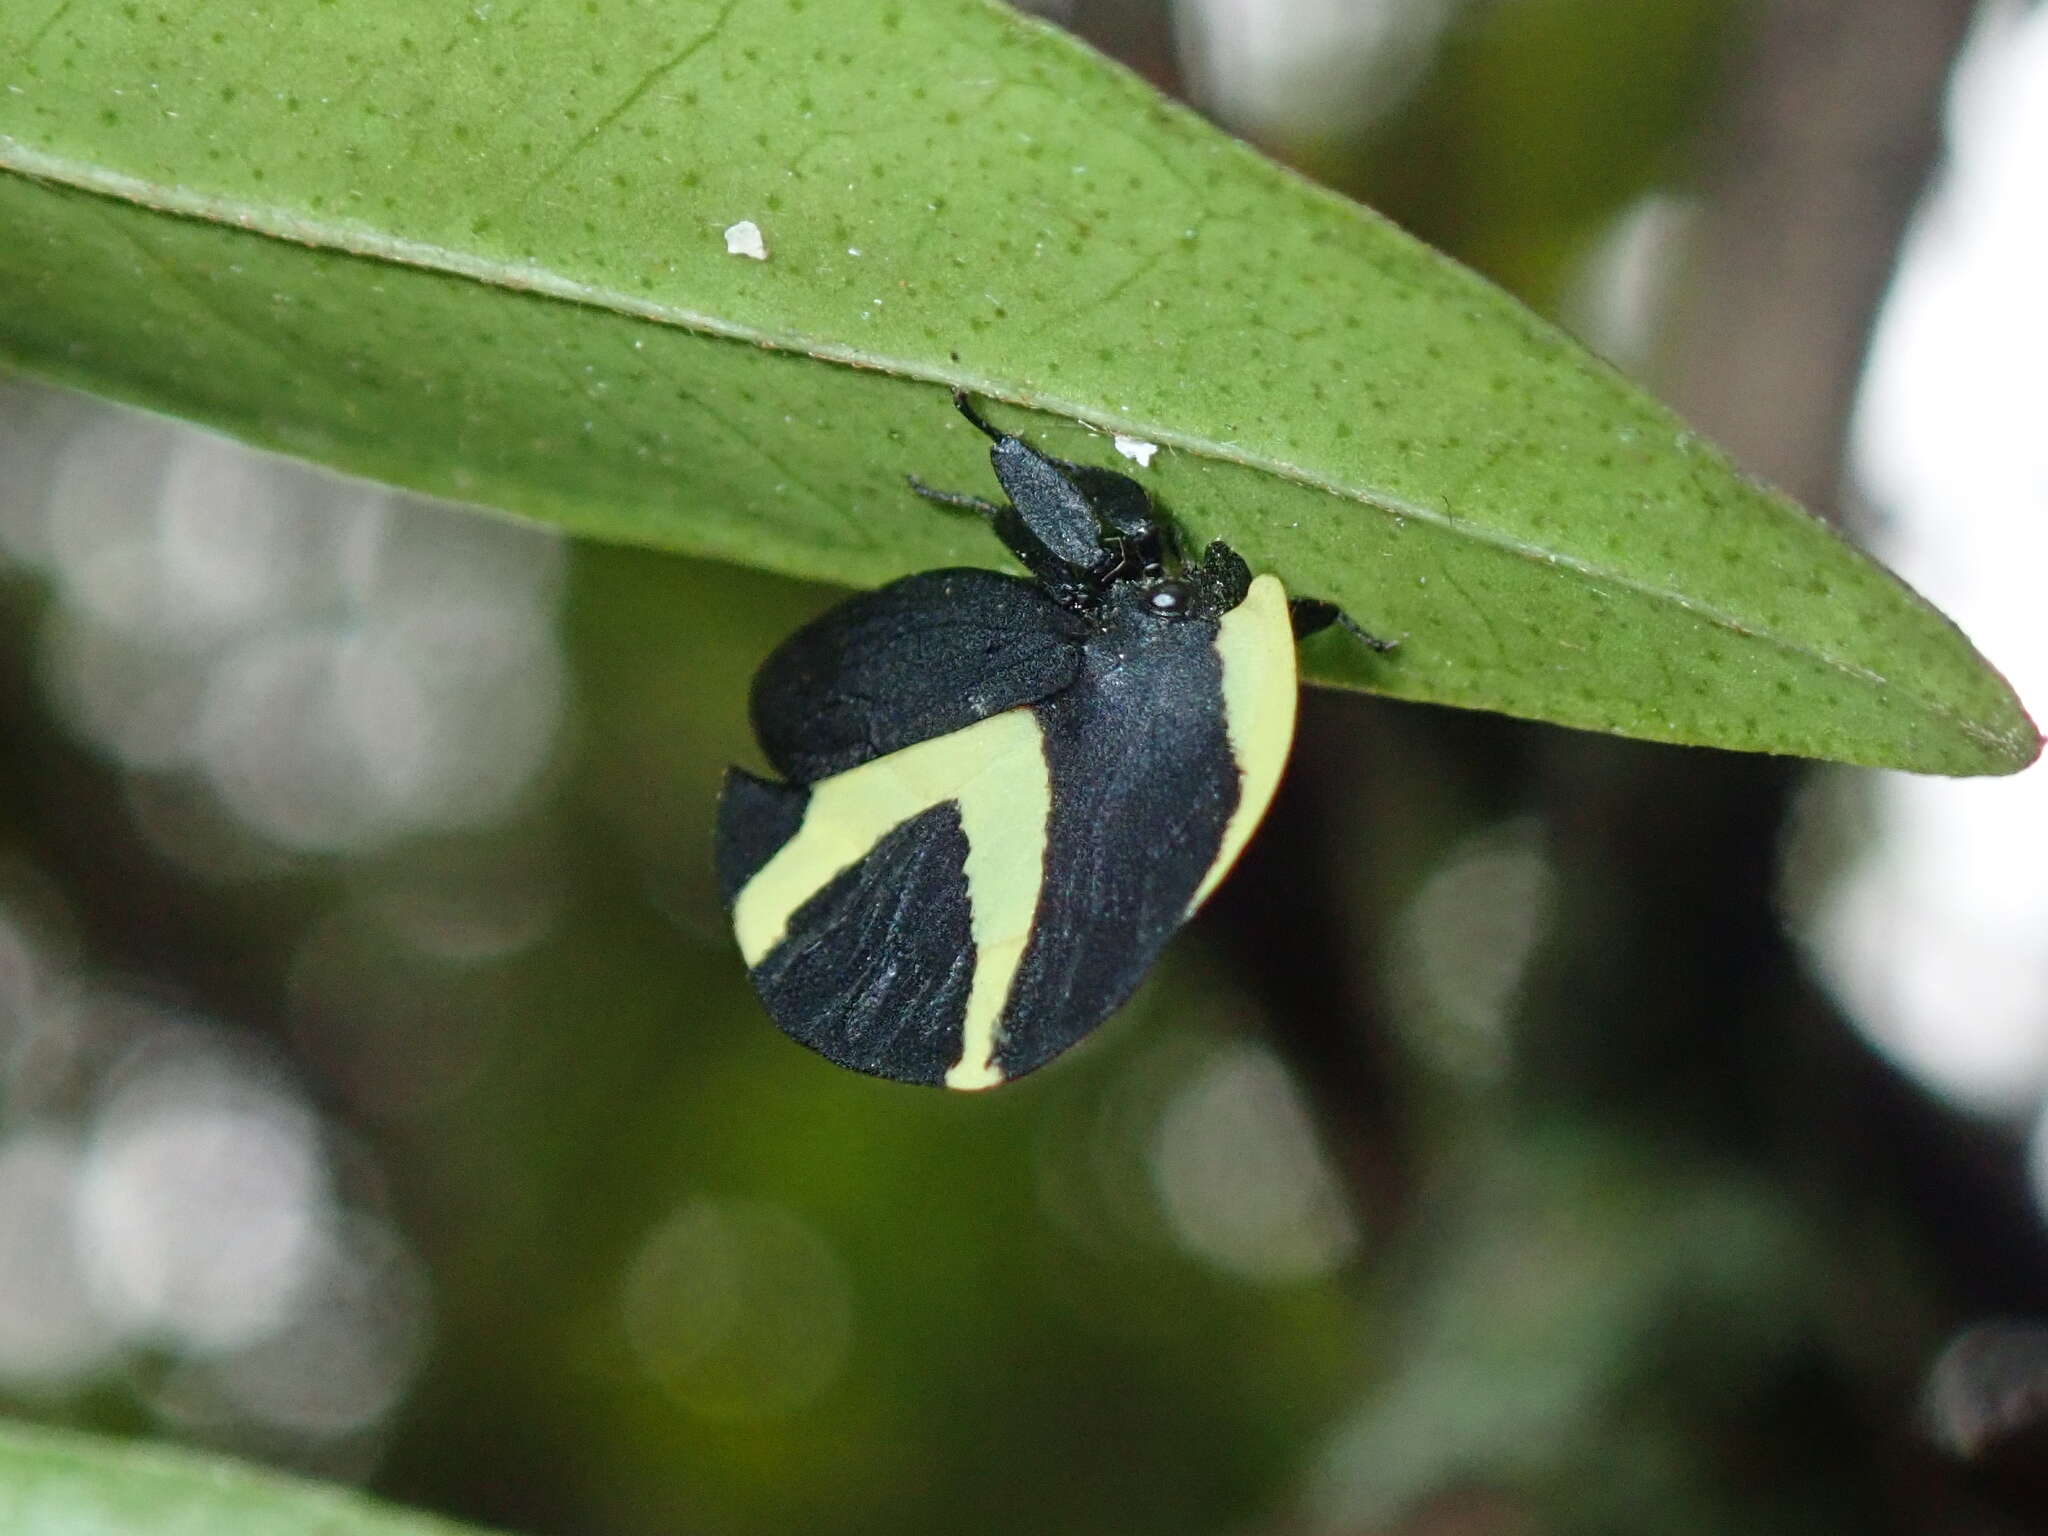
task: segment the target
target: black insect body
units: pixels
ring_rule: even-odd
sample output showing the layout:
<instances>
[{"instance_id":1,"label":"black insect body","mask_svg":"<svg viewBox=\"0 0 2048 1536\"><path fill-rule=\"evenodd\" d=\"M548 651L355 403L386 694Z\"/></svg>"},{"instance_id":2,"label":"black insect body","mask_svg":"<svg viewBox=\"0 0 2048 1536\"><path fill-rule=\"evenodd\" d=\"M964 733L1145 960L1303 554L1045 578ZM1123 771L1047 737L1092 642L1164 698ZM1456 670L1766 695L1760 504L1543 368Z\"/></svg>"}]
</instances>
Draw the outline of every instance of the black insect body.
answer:
<instances>
[{"instance_id":1,"label":"black insect body","mask_svg":"<svg viewBox=\"0 0 2048 1536\"><path fill-rule=\"evenodd\" d=\"M880 1077L960 1088L991 1087L1037 1068L1087 1034L1127 998L1173 934L1226 873L1270 804L1291 745L1297 692L1296 636L1345 619L1329 604L1288 599L1276 577L1257 576L1220 541L1187 567L1140 485L1117 472L1055 459L990 426L957 394L958 409L990 439L1003 505L912 486L928 499L981 513L1034 579L963 568L915 575L847 601L791 636L760 669L751 696L760 746L785 783L730 770L718 810L717 869L744 959L768 1011L790 1036L839 1063Z\"/></svg>"}]
</instances>

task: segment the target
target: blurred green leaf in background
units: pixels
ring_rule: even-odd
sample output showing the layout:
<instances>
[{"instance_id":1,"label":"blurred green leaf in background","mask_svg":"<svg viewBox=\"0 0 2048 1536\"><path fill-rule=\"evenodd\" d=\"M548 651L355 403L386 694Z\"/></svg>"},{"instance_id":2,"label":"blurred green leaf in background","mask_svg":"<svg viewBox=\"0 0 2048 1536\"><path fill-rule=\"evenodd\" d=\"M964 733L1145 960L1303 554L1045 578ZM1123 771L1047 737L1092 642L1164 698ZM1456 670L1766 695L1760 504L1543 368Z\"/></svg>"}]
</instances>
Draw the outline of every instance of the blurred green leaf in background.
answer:
<instances>
[{"instance_id":1,"label":"blurred green leaf in background","mask_svg":"<svg viewBox=\"0 0 2048 1536\"><path fill-rule=\"evenodd\" d=\"M2009 1104L1957 1099L1863 1008L1888 971L1830 972L1845 869L1879 849L1882 803L1778 759L1671 750L1626 736L1964 775L2013 773L2038 745L2012 690L1935 610L1551 325L1568 320L1833 520L1864 337L1933 157L1937 106L1973 6L1687 0L1072 0L1055 17L1323 184L1387 210L1542 313L1207 124L1037 19L942 0L85 6L42 0L0 8L0 327L0 661L0 1392L16 1416L96 1435L0 1446L0 1505L21 1529L195 1524L372 1534L410 1518L236 1470L248 1458L513 1531L1829 1531L2028 1526L2048 1502L2011 1460L1957 1458L1921 1432L1920 1384L1946 1339L1983 1313L2037 1310L2048 1263L2017 1144L2048 1076L2008 1053ZM1291 781L1252 854L1126 1015L1056 1072L973 1102L857 1079L787 1044L752 1001L709 880L709 813L760 658L842 584L997 556L985 534L917 503L902 477L985 490L982 448L946 409L956 383L1051 450L1132 471L1182 523L1405 641L1384 660L1318 640L1310 675L1374 692L1310 695ZM1988 897L1953 935L1937 1020L1986 1017L2042 940ZM49 388L50 380L223 431L240 443ZM1109 434L1161 445L1138 470ZM385 482L337 479L245 443Z\"/></svg>"}]
</instances>

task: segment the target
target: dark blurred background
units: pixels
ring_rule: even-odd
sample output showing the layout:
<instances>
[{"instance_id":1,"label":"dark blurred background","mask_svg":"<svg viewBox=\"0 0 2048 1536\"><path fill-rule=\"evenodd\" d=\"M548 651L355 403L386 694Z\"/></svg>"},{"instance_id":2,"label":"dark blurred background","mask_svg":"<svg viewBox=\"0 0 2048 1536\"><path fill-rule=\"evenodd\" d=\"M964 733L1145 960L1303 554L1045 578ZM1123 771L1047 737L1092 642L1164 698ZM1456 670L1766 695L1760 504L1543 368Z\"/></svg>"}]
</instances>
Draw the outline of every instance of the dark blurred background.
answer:
<instances>
[{"instance_id":1,"label":"dark blurred background","mask_svg":"<svg viewBox=\"0 0 2048 1536\"><path fill-rule=\"evenodd\" d=\"M1131 1009L1060 1066L992 1097L960 1098L858 1079L784 1042L753 1003L710 886L708 830L720 770L750 756L743 693L761 656L836 594L742 571L592 546L256 457L212 437L22 383L0 390L0 1395L13 1415L210 1446L533 1533L1058 1533L2037 1532L2048 1528L2048 1133L2048 780L1953 784L1658 747L1352 696L1309 695L1294 770L1266 834ZM2048 696L2048 635L2031 588L2047 565L2048 10L1930 0L1075 0L1041 9L1287 161L1381 208L1562 321L1766 475L1868 541L1956 617L2036 704Z\"/></svg>"}]
</instances>

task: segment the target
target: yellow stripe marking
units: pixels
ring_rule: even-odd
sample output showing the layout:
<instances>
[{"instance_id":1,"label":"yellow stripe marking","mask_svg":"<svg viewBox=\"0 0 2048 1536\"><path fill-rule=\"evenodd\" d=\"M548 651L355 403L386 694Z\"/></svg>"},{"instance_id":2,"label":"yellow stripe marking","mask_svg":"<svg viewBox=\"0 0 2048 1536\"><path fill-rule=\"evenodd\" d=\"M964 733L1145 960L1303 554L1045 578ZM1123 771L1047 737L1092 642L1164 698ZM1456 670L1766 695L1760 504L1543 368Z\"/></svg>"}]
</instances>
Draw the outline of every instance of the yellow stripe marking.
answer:
<instances>
[{"instance_id":1,"label":"yellow stripe marking","mask_svg":"<svg viewBox=\"0 0 2048 1536\"><path fill-rule=\"evenodd\" d=\"M1268 574L1255 577L1243 602L1221 618L1215 648L1222 661L1222 694L1229 745L1240 775L1238 804L1225 828L1217 855L1188 905L1190 915L1201 906L1234 863L1268 809L1286 765L1294 732L1298 693L1295 640L1285 591L1278 578Z\"/></svg>"},{"instance_id":2,"label":"yellow stripe marking","mask_svg":"<svg viewBox=\"0 0 2048 1536\"><path fill-rule=\"evenodd\" d=\"M1031 710L1019 707L816 783L800 828L741 891L734 905L734 928L748 968L758 965L783 940L795 912L900 824L944 802L955 801L969 850L965 868L976 957L963 1026L961 1055L945 1077L949 1088L984 1088L1004 1080L996 1063L997 1029L1033 926L1043 882L1051 790L1041 730Z\"/></svg>"}]
</instances>

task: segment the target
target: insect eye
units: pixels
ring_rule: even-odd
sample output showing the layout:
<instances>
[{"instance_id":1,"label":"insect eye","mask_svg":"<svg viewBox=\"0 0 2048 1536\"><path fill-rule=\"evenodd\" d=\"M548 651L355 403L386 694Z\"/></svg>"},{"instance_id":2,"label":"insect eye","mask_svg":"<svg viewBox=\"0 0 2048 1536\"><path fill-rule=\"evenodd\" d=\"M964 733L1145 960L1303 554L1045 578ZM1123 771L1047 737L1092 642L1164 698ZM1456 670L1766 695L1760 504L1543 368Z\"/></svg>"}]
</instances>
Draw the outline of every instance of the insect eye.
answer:
<instances>
[{"instance_id":1,"label":"insect eye","mask_svg":"<svg viewBox=\"0 0 2048 1536\"><path fill-rule=\"evenodd\" d=\"M1186 586L1179 582L1170 581L1159 584L1146 594L1146 605L1151 612L1164 616L1182 616L1189 610L1190 594Z\"/></svg>"}]
</instances>

